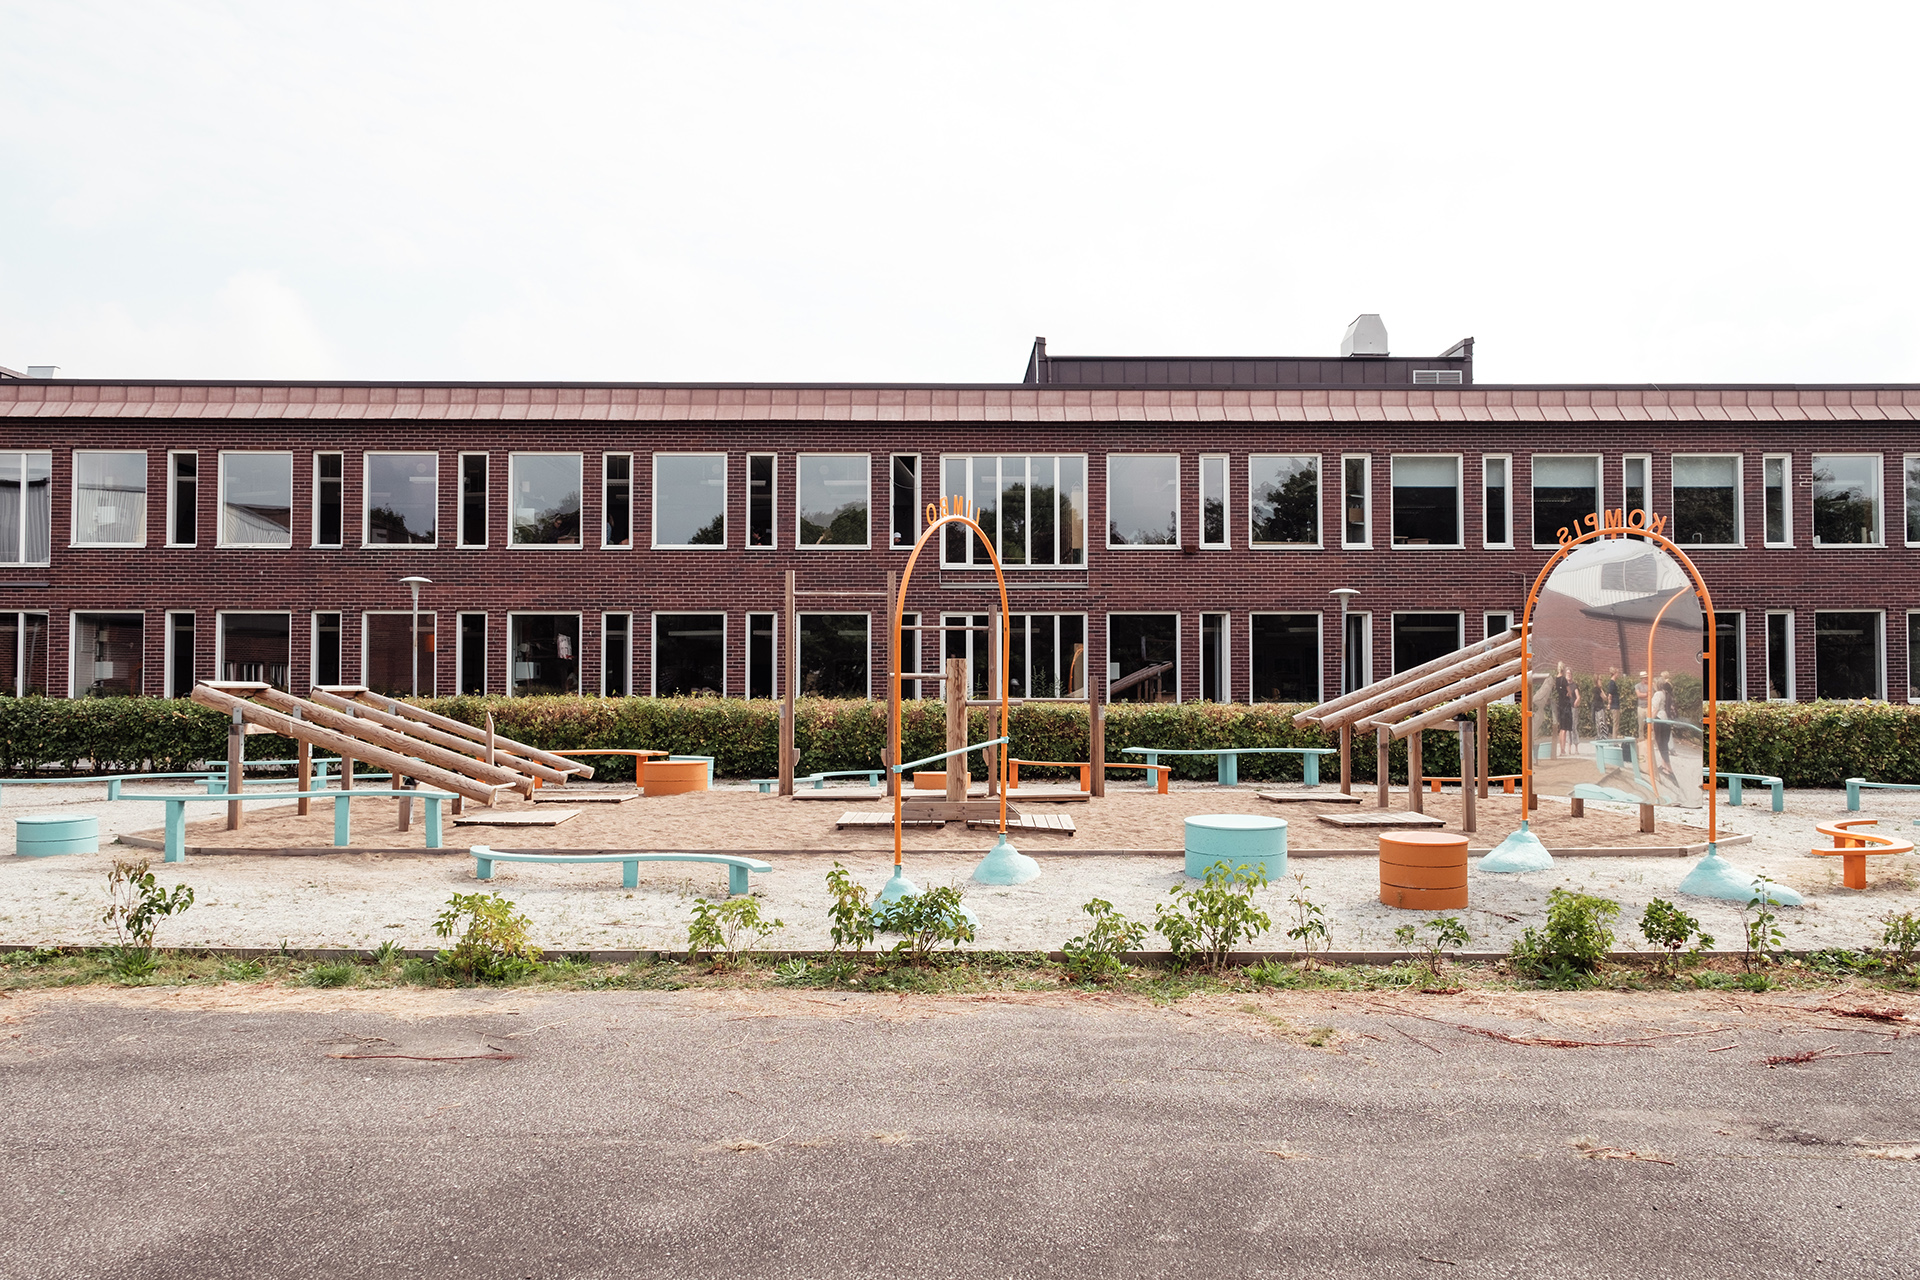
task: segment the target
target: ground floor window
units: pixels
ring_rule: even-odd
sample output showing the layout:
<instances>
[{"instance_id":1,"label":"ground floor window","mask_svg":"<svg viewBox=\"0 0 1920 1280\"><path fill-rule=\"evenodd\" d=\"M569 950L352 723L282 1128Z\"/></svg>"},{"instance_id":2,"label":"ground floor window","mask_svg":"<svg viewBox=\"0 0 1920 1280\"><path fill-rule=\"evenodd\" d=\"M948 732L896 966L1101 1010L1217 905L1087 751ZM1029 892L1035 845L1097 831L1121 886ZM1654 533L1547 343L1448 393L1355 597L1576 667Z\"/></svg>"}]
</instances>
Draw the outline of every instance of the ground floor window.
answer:
<instances>
[{"instance_id":1,"label":"ground floor window","mask_svg":"<svg viewBox=\"0 0 1920 1280\"><path fill-rule=\"evenodd\" d=\"M410 612L379 612L363 614L364 684L373 692L392 697L435 696L436 614L424 611L417 614Z\"/></svg>"},{"instance_id":2,"label":"ground floor window","mask_svg":"<svg viewBox=\"0 0 1920 1280\"><path fill-rule=\"evenodd\" d=\"M165 696L174 698L189 697L195 684L195 618L192 612L172 612L167 615L166 684Z\"/></svg>"},{"instance_id":3,"label":"ground floor window","mask_svg":"<svg viewBox=\"0 0 1920 1280\"><path fill-rule=\"evenodd\" d=\"M776 661L777 615L773 613L748 613L747 619L746 674L748 698L772 698L777 696Z\"/></svg>"},{"instance_id":4,"label":"ground floor window","mask_svg":"<svg viewBox=\"0 0 1920 1280\"><path fill-rule=\"evenodd\" d=\"M457 646L457 692L463 695L483 696L487 689L486 667L487 659L487 615L483 613L464 613L459 615Z\"/></svg>"},{"instance_id":5,"label":"ground floor window","mask_svg":"<svg viewBox=\"0 0 1920 1280\"><path fill-rule=\"evenodd\" d=\"M654 619L654 696L722 696L724 692L725 642L725 615L720 613L656 614Z\"/></svg>"},{"instance_id":6,"label":"ground floor window","mask_svg":"<svg viewBox=\"0 0 1920 1280\"><path fill-rule=\"evenodd\" d=\"M1788 612L1769 612L1767 616L1767 697L1772 700L1794 700L1795 696L1793 649L1793 615Z\"/></svg>"},{"instance_id":7,"label":"ground floor window","mask_svg":"<svg viewBox=\"0 0 1920 1280\"><path fill-rule=\"evenodd\" d=\"M867 614L815 614L798 614L799 694L806 696L860 698L871 697L869 682L869 619Z\"/></svg>"},{"instance_id":8,"label":"ground floor window","mask_svg":"<svg viewBox=\"0 0 1920 1280\"><path fill-rule=\"evenodd\" d=\"M1392 618L1393 673L1397 674L1454 652L1463 646L1462 629L1463 615L1456 613L1397 613Z\"/></svg>"},{"instance_id":9,"label":"ground floor window","mask_svg":"<svg viewBox=\"0 0 1920 1280\"><path fill-rule=\"evenodd\" d=\"M1816 612L1816 680L1815 697L1823 699L1875 699L1883 697L1882 680L1881 615L1877 612Z\"/></svg>"},{"instance_id":10,"label":"ground floor window","mask_svg":"<svg viewBox=\"0 0 1920 1280\"><path fill-rule=\"evenodd\" d=\"M1489 639L1502 634L1513 626L1513 614L1509 612L1489 612L1484 615L1484 638Z\"/></svg>"},{"instance_id":11,"label":"ground floor window","mask_svg":"<svg viewBox=\"0 0 1920 1280\"><path fill-rule=\"evenodd\" d=\"M1707 671L1708 678L1712 680L1716 699L1721 702L1739 701L1743 698L1744 680L1744 640L1741 614L1737 612L1715 612L1715 650L1717 669Z\"/></svg>"},{"instance_id":12,"label":"ground floor window","mask_svg":"<svg viewBox=\"0 0 1920 1280\"><path fill-rule=\"evenodd\" d=\"M1342 653L1342 695L1361 688L1370 683L1373 666L1371 647L1371 614L1366 612L1346 614Z\"/></svg>"},{"instance_id":13,"label":"ground floor window","mask_svg":"<svg viewBox=\"0 0 1920 1280\"><path fill-rule=\"evenodd\" d=\"M266 683L283 691L289 688L291 640L291 615L287 613L234 612L220 614L218 664L222 681Z\"/></svg>"},{"instance_id":14,"label":"ground floor window","mask_svg":"<svg viewBox=\"0 0 1920 1280\"><path fill-rule=\"evenodd\" d=\"M580 615L576 614L515 614L509 618L510 679L509 692L514 696L549 694L573 694L579 692Z\"/></svg>"},{"instance_id":15,"label":"ground floor window","mask_svg":"<svg viewBox=\"0 0 1920 1280\"><path fill-rule=\"evenodd\" d=\"M1909 679L1908 692L1908 701L1913 702L1920 701L1920 652L1916 652L1916 642L1920 640L1920 613L1909 612L1907 616L1908 668Z\"/></svg>"},{"instance_id":16,"label":"ground floor window","mask_svg":"<svg viewBox=\"0 0 1920 1280\"><path fill-rule=\"evenodd\" d=\"M0 612L0 693L16 696L43 696L47 694L49 614L34 612Z\"/></svg>"},{"instance_id":17,"label":"ground floor window","mask_svg":"<svg viewBox=\"0 0 1920 1280\"><path fill-rule=\"evenodd\" d=\"M322 612L313 614L312 683L317 686L336 686L342 684L342 614L335 612Z\"/></svg>"},{"instance_id":18,"label":"ground floor window","mask_svg":"<svg viewBox=\"0 0 1920 1280\"><path fill-rule=\"evenodd\" d=\"M1178 702L1178 614L1109 614L1108 619L1108 701Z\"/></svg>"},{"instance_id":19,"label":"ground floor window","mask_svg":"<svg viewBox=\"0 0 1920 1280\"><path fill-rule=\"evenodd\" d=\"M71 682L73 697L139 696L143 691L144 614L137 613L77 613L73 616Z\"/></svg>"},{"instance_id":20,"label":"ground floor window","mask_svg":"<svg viewBox=\"0 0 1920 1280\"><path fill-rule=\"evenodd\" d=\"M1085 616L1080 614L1012 614L1007 636L1009 696L1017 698L1085 698ZM944 619L946 626L969 629L945 631L942 651L946 657L965 657L969 662L971 697L986 698L997 696L989 687L989 614L948 614Z\"/></svg>"},{"instance_id":21,"label":"ground floor window","mask_svg":"<svg viewBox=\"0 0 1920 1280\"><path fill-rule=\"evenodd\" d=\"M920 613L902 613L902 629L900 638L899 669L902 673L917 673L921 670L920 657L922 650L922 633L914 629L920 626ZM901 682L901 699L916 699L922 696L921 681L903 678Z\"/></svg>"},{"instance_id":22,"label":"ground floor window","mask_svg":"<svg viewBox=\"0 0 1920 1280\"><path fill-rule=\"evenodd\" d=\"M1320 699L1320 615L1316 613L1294 614L1252 614L1250 648L1253 702L1317 703Z\"/></svg>"},{"instance_id":23,"label":"ground floor window","mask_svg":"<svg viewBox=\"0 0 1920 1280\"><path fill-rule=\"evenodd\" d=\"M603 677L602 690L603 696L628 696L631 692L631 615L623 613L603 614L602 628Z\"/></svg>"},{"instance_id":24,"label":"ground floor window","mask_svg":"<svg viewBox=\"0 0 1920 1280\"><path fill-rule=\"evenodd\" d=\"M1205 613L1201 618L1201 700L1222 703L1231 701L1231 691L1228 685L1229 662L1228 615L1220 613Z\"/></svg>"}]
</instances>

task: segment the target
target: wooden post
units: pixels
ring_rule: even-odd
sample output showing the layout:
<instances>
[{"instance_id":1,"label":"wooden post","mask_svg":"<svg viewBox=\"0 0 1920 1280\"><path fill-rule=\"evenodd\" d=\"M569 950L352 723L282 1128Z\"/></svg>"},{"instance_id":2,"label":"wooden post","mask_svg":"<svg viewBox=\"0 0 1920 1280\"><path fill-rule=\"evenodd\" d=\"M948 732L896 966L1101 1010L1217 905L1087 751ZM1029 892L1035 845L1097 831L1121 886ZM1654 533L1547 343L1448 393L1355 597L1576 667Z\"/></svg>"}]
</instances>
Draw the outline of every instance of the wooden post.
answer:
<instances>
[{"instance_id":1,"label":"wooden post","mask_svg":"<svg viewBox=\"0 0 1920 1280\"><path fill-rule=\"evenodd\" d=\"M245 725L242 711L237 705L231 712L229 731L227 769L227 789L230 796L237 797L243 795L243 766ZM243 819L243 806L237 798L228 802L227 830L241 830Z\"/></svg>"},{"instance_id":2,"label":"wooden post","mask_svg":"<svg viewBox=\"0 0 1920 1280\"><path fill-rule=\"evenodd\" d=\"M1341 778L1341 794L1352 795L1352 731L1350 723L1343 723L1339 730L1339 739Z\"/></svg>"},{"instance_id":3,"label":"wooden post","mask_svg":"<svg viewBox=\"0 0 1920 1280\"><path fill-rule=\"evenodd\" d=\"M963 656L945 660L946 726L946 751L954 751L966 745L969 678L968 661ZM964 801L967 797L968 782L967 757L963 754L948 757L946 764L947 787L945 796L949 802Z\"/></svg>"},{"instance_id":4,"label":"wooden post","mask_svg":"<svg viewBox=\"0 0 1920 1280\"><path fill-rule=\"evenodd\" d=\"M1422 751L1424 730L1416 730L1406 738L1408 749L1408 811L1415 813L1424 813L1423 792L1424 788Z\"/></svg>"},{"instance_id":5,"label":"wooden post","mask_svg":"<svg viewBox=\"0 0 1920 1280\"><path fill-rule=\"evenodd\" d=\"M1584 817L1584 799L1577 797L1573 797L1570 801L1570 816L1575 817Z\"/></svg>"},{"instance_id":6,"label":"wooden post","mask_svg":"<svg viewBox=\"0 0 1920 1280\"><path fill-rule=\"evenodd\" d=\"M303 740L296 742L296 761L297 789L303 793L311 790L311 745ZM297 801L297 814L306 816L310 811L310 800L305 797Z\"/></svg>"},{"instance_id":7,"label":"wooden post","mask_svg":"<svg viewBox=\"0 0 1920 1280\"><path fill-rule=\"evenodd\" d=\"M988 674L986 698L995 704L988 709L986 738L990 740L1001 735L998 699L1004 674L1001 670L1001 627L1003 621L996 603L989 608L987 637L988 645ZM989 747L983 752L987 774L987 795L996 796L999 790L997 772L998 748Z\"/></svg>"},{"instance_id":8,"label":"wooden post","mask_svg":"<svg viewBox=\"0 0 1920 1280\"><path fill-rule=\"evenodd\" d=\"M1477 720L1475 739L1477 758L1477 794L1480 799L1486 799L1488 795L1490 720L1490 704L1483 703L1476 711Z\"/></svg>"},{"instance_id":9,"label":"wooden post","mask_svg":"<svg viewBox=\"0 0 1920 1280\"><path fill-rule=\"evenodd\" d=\"M410 830L412 811L412 801L410 797L398 797L396 801L397 807L397 830L404 832ZM394 789L406 789L409 785L409 780L403 778L393 779Z\"/></svg>"},{"instance_id":10,"label":"wooden post","mask_svg":"<svg viewBox=\"0 0 1920 1280\"><path fill-rule=\"evenodd\" d=\"M486 714L485 727L485 764L496 765L495 725L493 713L489 710Z\"/></svg>"},{"instance_id":11,"label":"wooden post","mask_svg":"<svg viewBox=\"0 0 1920 1280\"><path fill-rule=\"evenodd\" d=\"M354 758L342 755L339 762L340 778L340 790L349 791L354 788Z\"/></svg>"},{"instance_id":12,"label":"wooden post","mask_svg":"<svg viewBox=\"0 0 1920 1280\"><path fill-rule=\"evenodd\" d=\"M889 570L885 606L880 615L885 638L884 645L886 681L884 687L888 710L888 731L886 742L892 742L895 717L903 714L904 708L901 698L901 650L896 646L894 623L899 586L898 570ZM882 765L890 769L884 776L883 796L893 796L898 779L890 771L892 761L888 747L883 745L881 753ZM917 632L912 633L916 646L919 638Z\"/></svg>"},{"instance_id":13,"label":"wooden post","mask_svg":"<svg viewBox=\"0 0 1920 1280\"><path fill-rule=\"evenodd\" d=\"M1639 830L1644 833L1652 833L1655 829L1655 807L1650 804L1640 804L1639 809Z\"/></svg>"},{"instance_id":14,"label":"wooden post","mask_svg":"<svg viewBox=\"0 0 1920 1280\"><path fill-rule=\"evenodd\" d=\"M778 666L781 701L779 751L779 794L785 796L793 795L796 769L795 756L795 687L798 675L796 589L796 571L788 570L785 574L783 634L777 638L784 646Z\"/></svg>"},{"instance_id":15,"label":"wooden post","mask_svg":"<svg viewBox=\"0 0 1920 1280\"><path fill-rule=\"evenodd\" d=\"M1090 794L1098 799L1105 796L1105 778L1106 756L1105 744L1104 705L1097 701L1089 687L1090 761Z\"/></svg>"},{"instance_id":16,"label":"wooden post","mask_svg":"<svg viewBox=\"0 0 1920 1280\"><path fill-rule=\"evenodd\" d=\"M1390 731L1386 725L1376 726L1377 778L1377 807L1382 810L1390 808Z\"/></svg>"},{"instance_id":17,"label":"wooden post","mask_svg":"<svg viewBox=\"0 0 1920 1280\"><path fill-rule=\"evenodd\" d=\"M1462 832L1469 833L1477 831L1476 792L1476 721L1464 713L1456 720L1459 736L1459 755L1461 767Z\"/></svg>"}]
</instances>

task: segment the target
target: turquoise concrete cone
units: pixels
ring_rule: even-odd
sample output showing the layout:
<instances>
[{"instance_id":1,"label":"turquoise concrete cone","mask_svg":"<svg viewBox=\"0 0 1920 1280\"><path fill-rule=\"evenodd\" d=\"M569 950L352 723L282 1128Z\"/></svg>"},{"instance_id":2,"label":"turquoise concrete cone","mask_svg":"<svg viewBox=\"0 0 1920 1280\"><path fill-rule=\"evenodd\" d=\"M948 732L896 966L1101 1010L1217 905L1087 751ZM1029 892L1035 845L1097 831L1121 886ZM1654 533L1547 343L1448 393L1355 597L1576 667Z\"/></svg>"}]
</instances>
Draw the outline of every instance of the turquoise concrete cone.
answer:
<instances>
[{"instance_id":1,"label":"turquoise concrete cone","mask_svg":"<svg viewBox=\"0 0 1920 1280\"><path fill-rule=\"evenodd\" d=\"M1478 871L1492 873L1519 873L1551 869L1554 864L1551 854L1540 840L1530 832L1528 821L1523 820L1519 829L1504 840L1475 864Z\"/></svg>"},{"instance_id":2,"label":"turquoise concrete cone","mask_svg":"<svg viewBox=\"0 0 1920 1280\"><path fill-rule=\"evenodd\" d=\"M885 884L875 900L875 905L897 901L903 898L917 896L921 891L915 883L905 878L901 867L896 866L893 875Z\"/></svg>"},{"instance_id":3,"label":"turquoise concrete cone","mask_svg":"<svg viewBox=\"0 0 1920 1280\"><path fill-rule=\"evenodd\" d=\"M1005 832L1000 832L996 843L974 870L971 878L978 883L999 886L1019 885L1040 877L1041 870L1036 860L1019 852L1009 841Z\"/></svg>"},{"instance_id":4,"label":"turquoise concrete cone","mask_svg":"<svg viewBox=\"0 0 1920 1280\"><path fill-rule=\"evenodd\" d=\"M1760 897L1761 887L1756 873L1739 869L1718 855L1717 844L1712 844L1706 855L1677 886L1677 892L1744 903ZM1803 898L1799 893L1776 883L1765 886L1767 897L1776 905L1797 907L1803 905Z\"/></svg>"}]
</instances>

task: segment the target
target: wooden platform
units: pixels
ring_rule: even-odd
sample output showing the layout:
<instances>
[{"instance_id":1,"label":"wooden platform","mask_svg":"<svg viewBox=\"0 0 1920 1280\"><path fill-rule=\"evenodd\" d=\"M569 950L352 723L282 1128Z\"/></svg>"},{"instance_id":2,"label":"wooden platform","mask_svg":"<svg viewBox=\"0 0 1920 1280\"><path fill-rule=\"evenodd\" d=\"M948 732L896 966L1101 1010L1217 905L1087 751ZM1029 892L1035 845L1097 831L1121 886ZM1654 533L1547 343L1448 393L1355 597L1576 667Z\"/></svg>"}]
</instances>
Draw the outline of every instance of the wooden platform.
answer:
<instances>
[{"instance_id":1,"label":"wooden platform","mask_svg":"<svg viewBox=\"0 0 1920 1280\"><path fill-rule=\"evenodd\" d=\"M876 812L846 811L835 823L837 829L856 828L862 829L873 828L891 829L894 817L890 811ZM903 819L903 826L944 826L944 822L930 820L908 821Z\"/></svg>"},{"instance_id":2,"label":"wooden platform","mask_svg":"<svg viewBox=\"0 0 1920 1280\"><path fill-rule=\"evenodd\" d=\"M882 788L862 787L833 787L817 789L810 787L797 787L791 798L804 801L824 801L840 803L876 801L887 797Z\"/></svg>"},{"instance_id":3,"label":"wooden platform","mask_svg":"<svg viewBox=\"0 0 1920 1280\"><path fill-rule=\"evenodd\" d=\"M549 827L557 825L578 816L580 810L551 808L534 811L490 812L483 810L453 818L453 824L459 826L536 827Z\"/></svg>"},{"instance_id":4,"label":"wooden platform","mask_svg":"<svg viewBox=\"0 0 1920 1280\"><path fill-rule=\"evenodd\" d=\"M1077 828L1072 818L1064 813L1050 814L1030 814L1017 817L1009 816L1007 826L1009 830L1041 831L1072 836L1076 834ZM969 819L966 824L970 828L998 828L998 822L992 819Z\"/></svg>"},{"instance_id":5,"label":"wooden platform","mask_svg":"<svg viewBox=\"0 0 1920 1280\"><path fill-rule=\"evenodd\" d=\"M574 791L570 788L544 788L533 795L534 802L540 804L566 803L571 804L618 804L639 798L641 794L638 790L618 791L614 790L581 792Z\"/></svg>"},{"instance_id":6,"label":"wooden platform","mask_svg":"<svg viewBox=\"0 0 1920 1280\"><path fill-rule=\"evenodd\" d=\"M1443 828L1446 824L1441 818L1429 814L1400 811L1384 811L1374 810L1355 813L1327 814L1316 815L1320 821L1343 828L1405 829L1410 828Z\"/></svg>"},{"instance_id":7,"label":"wooden platform","mask_svg":"<svg viewBox=\"0 0 1920 1280\"><path fill-rule=\"evenodd\" d=\"M1316 803L1346 805L1358 805L1361 801L1361 796L1353 794L1344 794L1337 791L1308 791L1290 792L1257 792L1260 799L1276 803Z\"/></svg>"}]
</instances>

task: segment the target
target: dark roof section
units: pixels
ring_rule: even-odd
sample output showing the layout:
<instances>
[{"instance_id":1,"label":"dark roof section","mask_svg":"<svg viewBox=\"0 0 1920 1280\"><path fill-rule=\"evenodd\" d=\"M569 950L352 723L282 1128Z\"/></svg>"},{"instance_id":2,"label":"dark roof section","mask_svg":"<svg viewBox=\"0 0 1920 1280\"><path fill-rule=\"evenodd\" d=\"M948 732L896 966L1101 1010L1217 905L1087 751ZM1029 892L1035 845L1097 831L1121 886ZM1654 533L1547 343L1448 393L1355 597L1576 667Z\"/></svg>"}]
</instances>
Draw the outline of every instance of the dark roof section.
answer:
<instances>
[{"instance_id":1,"label":"dark roof section","mask_svg":"<svg viewBox=\"0 0 1920 1280\"><path fill-rule=\"evenodd\" d=\"M1393 387L1419 385L1472 385L1472 338L1466 338L1435 358L1412 358L1385 356L1319 357L1141 357L1049 356L1044 337L1036 338L1022 383L1036 385L1076 386L1287 387ZM1417 371L1430 371L1428 377L1416 378Z\"/></svg>"}]
</instances>

